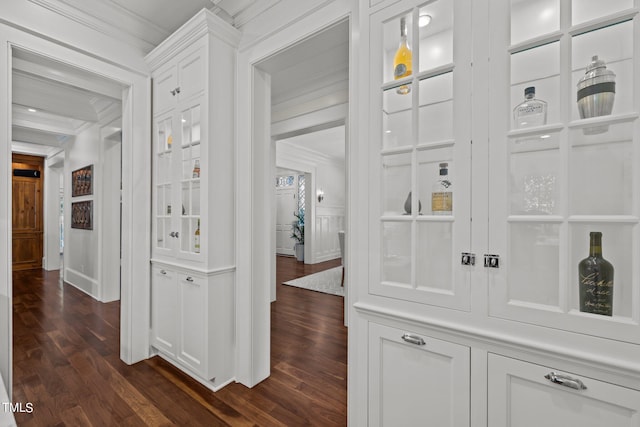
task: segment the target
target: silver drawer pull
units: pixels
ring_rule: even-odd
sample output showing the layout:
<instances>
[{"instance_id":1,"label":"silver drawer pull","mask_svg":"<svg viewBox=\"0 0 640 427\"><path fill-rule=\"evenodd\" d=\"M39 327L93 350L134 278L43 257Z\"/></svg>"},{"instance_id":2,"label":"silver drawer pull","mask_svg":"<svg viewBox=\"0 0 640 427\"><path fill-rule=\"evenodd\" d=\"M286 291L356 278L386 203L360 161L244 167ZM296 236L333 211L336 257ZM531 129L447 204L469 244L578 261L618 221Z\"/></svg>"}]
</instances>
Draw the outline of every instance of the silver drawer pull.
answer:
<instances>
[{"instance_id":1,"label":"silver drawer pull","mask_svg":"<svg viewBox=\"0 0 640 427\"><path fill-rule=\"evenodd\" d=\"M420 346L424 346L426 344L424 340L420 337L410 334L406 333L402 335L402 339L407 342L416 345Z\"/></svg>"},{"instance_id":2,"label":"silver drawer pull","mask_svg":"<svg viewBox=\"0 0 640 427\"><path fill-rule=\"evenodd\" d=\"M194 281L193 277L189 276L186 278L187 283L188 282L192 282Z\"/></svg>"},{"instance_id":3,"label":"silver drawer pull","mask_svg":"<svg viewBox=\"0 0 640 427\"><path fill-rule=\"evenodd\" d=\"M588 389L581 380L572 378L572 377L560 374L553 371L548 374L544 377L553 383L561 385L572 388L578 390L583 390Z\"/></svg>"},{"instance_id":4,"label":"silver drawer pull","mask_svg":"<svg viewBox=\"0 0 640 427\"><path fill-rule=\"evenodd\" d=\"M160 273L163 275L166 275L167 274L166 270L162 269L161 271L160 269Z\"/></svg>"}]
</instances>

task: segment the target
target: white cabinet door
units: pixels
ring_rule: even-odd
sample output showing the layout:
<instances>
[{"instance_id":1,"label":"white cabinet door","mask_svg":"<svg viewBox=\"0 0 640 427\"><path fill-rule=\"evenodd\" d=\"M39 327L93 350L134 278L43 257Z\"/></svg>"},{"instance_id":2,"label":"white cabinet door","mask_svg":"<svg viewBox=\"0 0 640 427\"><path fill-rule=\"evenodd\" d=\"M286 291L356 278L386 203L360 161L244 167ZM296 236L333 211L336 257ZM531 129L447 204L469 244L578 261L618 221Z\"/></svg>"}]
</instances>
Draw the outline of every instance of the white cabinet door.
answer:
<instances>
[{"instance_id":1,"label":"white cabinet door","mask_svg":"<svg viewBox=\"0 0 640 427\"><path fill-rule=\"evenodd\" d=\"M177 277L176 272L155 265L152 270L152 311L151 344L158 349L173 356L176 356L178 326L176 321L178 317L178 300Z\"/></svg>"},{"instance_id":2,"label":"white cabinet door","mask_svg":"<svg viewBox=\"0 0 640 427\"><path fill-rule=\"evenodd\" d=\"M589 378L567 373L555 371L550 368L497 355L490 354L488 364L488 425L492 427L564 427L569 426L592 427L640 427L640 391L634 390ZM558 384L546 378L553 371L557 377ZM587 389L576 389L581 383Z\"/></svg>"},{"instance_id":3,"label":"white cabinet door","mask_svg":"<svg viewBox=\"0 0 640 427\"><path fill-rule=\"evenodd\" d=\"M440 0L432 2L412 1L399 2L371 15L370 83L370 144L370 180L372 189L370 206L371 278L370 293L383 296L462 310L470 310L470 269L461 265L462 253L471 251L471 151L470 100L471 65L470 34L470 2L466 0L445 1ZM401 35L401 27L408 35L408 42L412 49L412 62L396 65L395 69L404 69L412 64L412 72L398 80L394 79L394 58ZM440 16L437 26L419 26L419 16Z\"/></svg>"},{"instance_id":4,"label":"white cabinet door","mask_svg":"<svg viewBox=\"0 0 640 427\"><path fill-rule=\"evenodd\" d=\"M205 309L207 301L206 294L206 281L202 278L189 274L182 274L181 272L178 276L178 285L180 309L179 330L180 347L178 357L179 361L188 366L199 374L204 375L205 367L205 352L207 340L206 341Z\"/></svg>"},{"instance_id":5,"label":"white cabinet door","mask_svg":"<svg viewBox=\"0 0 640 427\"><path fill-rule=\"evenodd\" d=\"M369 425L395 427L428 425L442 427L468 427L470 422L470 348L444 341L386 326L369 323L369 373L370 377L369 390Z\"/></svg>"},{"instance_id":6,"label":"white cabinet door","mask_svg":"<svg viewBox=\"0 0 640 427\"><path fill-rule=\"evenodd\" d=\"M579 0L532 2L490 0L492 22L490 74L491 112L489 116L489 156L491 163L489 174L489 253L500 254L500 267L489 274L490 312L493 316L622 341L640 344L640 270L636 265L640 250L640 138L639 101L632 88L637 88L640 74L639 47L637 9L629 9L631 2L587 2ZM577 87L596 56L606 64L606 70L616 74L615 102L610 114L580 118ZM609 281L582 279L577 265L589 255L590 232L602 232L602 255L615 269L612 289ZM514 118L514 108L523 102L525 90L535 89L535 97L546 102L546 119L524 124ZM598 303L581 301L581 288L598 297ZM532 20L533 11L543 3L547 18ZM613 315L599 314L593 307L606 307Z\"/></svg>"},{"instance_id":7,"label":"white cabinet door","mask_svg":"<svg viewBox=\"0 0 640 427\"><path fill-rule=\"evenodd\" d=\"M197 94L204 89L205 73L204 67L205 63L202 49L199 49L195 52L186 54L169 63L154 73L153 80L153 106L154 114L162 113L176 106L179 102Z\"/></svg>"}]
</instances>

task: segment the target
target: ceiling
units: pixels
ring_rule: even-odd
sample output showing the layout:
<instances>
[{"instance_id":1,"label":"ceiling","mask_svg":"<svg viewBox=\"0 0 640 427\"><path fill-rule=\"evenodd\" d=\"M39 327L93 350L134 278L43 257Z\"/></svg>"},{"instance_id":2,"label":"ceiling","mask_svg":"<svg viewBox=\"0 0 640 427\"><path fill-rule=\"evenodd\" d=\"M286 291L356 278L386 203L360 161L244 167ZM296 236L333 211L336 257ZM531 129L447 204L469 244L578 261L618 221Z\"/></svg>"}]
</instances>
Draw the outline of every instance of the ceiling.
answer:
<instances>
[{"instance_id":1,"label":"ceiling","mask_svg":"<svg viewBox=\"0 0 640 427\"><path fill-rule=\"evenodd\" d=\"M116 83L65 64L23 51L15 50L13 61L13 138L15 150L38 152L43 155L50 155L58 151L79 133L116 109L121 110L122 87ZM112 35L117 34L138 45L147 53L203 8L207 8L238 28L281 0L47 0L63 4L89 19L99 20ZM285 103L302 96L311 97L340 85L348 85L348 22L343 22L301 42L261 63L261 67L272 75L272 104Z\"/></svg>"}]
</instances>

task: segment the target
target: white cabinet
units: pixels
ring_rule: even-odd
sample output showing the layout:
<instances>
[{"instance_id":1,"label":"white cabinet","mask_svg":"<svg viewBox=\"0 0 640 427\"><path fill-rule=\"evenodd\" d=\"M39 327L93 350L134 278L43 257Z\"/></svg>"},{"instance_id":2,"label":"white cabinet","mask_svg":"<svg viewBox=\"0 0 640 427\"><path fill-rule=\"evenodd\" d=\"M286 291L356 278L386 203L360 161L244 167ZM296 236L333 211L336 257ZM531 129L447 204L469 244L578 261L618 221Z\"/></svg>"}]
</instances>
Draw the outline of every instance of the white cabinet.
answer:
<instances>
[{"instance_id":1,"label":"white cabinet","mask_svg":"<svg viewBox=\"0 0 640 427\"><path fill-rule=\"evenodd\" d=\"M461 427L469 427L470 365L470 348L464 346L436 339L423 335L370 322L369 329L370 378L369 389L369 426L392 426L396 427L425 425Z\"/></svg>"},{"instance_id":2,"label":"white cabinet","mask_svg":"<svg viewBox=\"0 0 640 427\"><path fill-rule=\"evenodd\" d=\"M232 283L228 278L229 272L219 272L212 275L156 263L153 267L152 284L152 310L151 343L163 356L185 370L207 386L216 390L230 382L234 376L233 350L234 330L228 326L233 325L235 313L233 304L234 298Z\"/></svg>"},{"instance_id":3,"label":"white cabinet","mask_svg":"<svg viewBox=\"0 0 640 427\"><path fill-rule=\"evenodd\" d=\"M145 57L152 71L153 87L153 194L151 344L160 354L210 388L216 390L233 380L235 348L235 230L233 226L235 213L233 136L235 61L239 32L205 8Z\"/></svg>"},{"instance_id":4,"label":"white cabinet","mask_svg":"<svg viewBox=\"0 0 640 427\"><path fill-rule=\"evenodd\" d=\"M368 180L359 187L366 196L367 226L354 230L354 241L367 242L357 248L368 253L368 267L355 297L356 335L366 334L365 380L370 394L368 419L387 426L414 414L409 407L424 405L425 400L413 401L416 395L431 396L423 381L399 388L390 379L408 377L410 371L429 372L431 355L402 341L401 327L416 331L428 343L428 336L470 350L471 387L467 384L472 427L549 425L547 415L568 425L610 425L596 420L611 419L613 425L637 425L640 380L640 253L640 2L628 0L605 2L574 0L439 0L361 1L361 11L367 11L360 69L368 71L360 106L368 112L360 116L358 154L366 153L356 166L368 169ZM601 232L603 257L614 265L612 316L593 313L581 306L578 263L589 254L589 232ZM596 55L615 75L615 100L610 114L581 118L577 102L578 85ZM563 366L559 374L579 377L589 387L583 392L546 381L542 366ZM526 113L546 112L534 119L515 120L514 109L534 86L536 98L547 102L544 108L525 109ZM435 190L441 164L445 164L453 208L442 213L442 190ZM404 33L412 53L411 62L398 68L395 56ZM457 420L442 419L434 425L456 425ZM611 84L589 90L610 91ZM356 385L364 371L355 371ZM591 290L603 296L608 289Z\"/></svg>"},{"instance_id":5,"label":"white cabinet","mask_svg":"<svg viewBox=\"0 0 640 427\"><path fill-rule=\"evenodd\" d=\"M640 391L623 387L586 377L515 359L490 354L488 362L488 425L492 427L537 427L543 425L549 427L579 426L584 427L627 427L640 425Z\"/></svg>"}]
</instances>

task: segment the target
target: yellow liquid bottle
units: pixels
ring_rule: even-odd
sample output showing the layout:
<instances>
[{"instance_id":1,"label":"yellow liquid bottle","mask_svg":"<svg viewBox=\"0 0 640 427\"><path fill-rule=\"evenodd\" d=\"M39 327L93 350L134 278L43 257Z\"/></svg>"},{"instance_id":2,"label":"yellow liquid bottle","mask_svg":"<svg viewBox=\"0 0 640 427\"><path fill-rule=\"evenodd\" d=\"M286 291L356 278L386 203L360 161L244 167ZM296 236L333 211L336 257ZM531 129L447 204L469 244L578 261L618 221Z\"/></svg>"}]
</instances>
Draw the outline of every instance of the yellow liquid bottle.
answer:
<instances>
[{"instance_id":1,"label":"yellow liquid bottle","mask_svg":"<svg viewBox=\"0 0 640 427\"><path fill-rule=\"evenodd\" d=\"M403 16L400 21L401 33L401 37L400 44L396 52L394 59L394 79L396 80L412 75L412 52L407 39L407 29L406 20ZM402 85L396 89L396 93L403 95L408 94L411 89L410 85Z\"/></svg>"}]
</instances>

